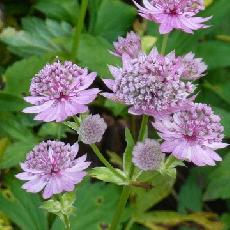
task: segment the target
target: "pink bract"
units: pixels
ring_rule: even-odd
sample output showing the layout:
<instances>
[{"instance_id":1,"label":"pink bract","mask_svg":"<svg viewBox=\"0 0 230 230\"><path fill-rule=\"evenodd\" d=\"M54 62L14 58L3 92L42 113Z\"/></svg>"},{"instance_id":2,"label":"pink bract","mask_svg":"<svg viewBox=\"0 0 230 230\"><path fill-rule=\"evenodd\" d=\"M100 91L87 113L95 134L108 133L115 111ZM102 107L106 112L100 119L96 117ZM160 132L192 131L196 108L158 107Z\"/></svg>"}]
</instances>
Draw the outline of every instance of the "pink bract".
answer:
<instances>
[{"instance_id":1,"label":"pink bract","mask_svg":"<svg viewBox=\"0 0 230 230\"><path fill-rule=\"evenodd\" d=\"M188 161L193 163L199 166L209 165L214 166L216 161L222 161L221 157L215 152L216 149L225 147L229 144L222 143L223 135L223 127L220 123L220 117L214 114L212 110L208 105L197 103L192 106L190 110L179 112L161 119L157 119L153 125L159 132L160 137L164 140L161 146L161 150L167 153L171 153L179 159Z\"/></svg>"},{"instance_id":2,"label":"pink bract","mask_svg":"<svg viewBox=\"0 0 230 230\"><path fill-rule=\"evenodd\" d=\"M103 81L112 92L113 93L103 93L104 96L112 100L123 103L130 106L129 112L136 115L146 114L152 116L161 116L188 108L191 104L191 102L194 98L192 95L195 89L195 85L188 81L186 82L181 80L184 70L184 66L181 61L181 59L176 57L174 51L165 56L160 55L154 47L151 52L147 55L143 53L140 53L137 58L130 58L130 56L123 54L122 59L123 64L122 68L112 66L108 67L115 80L109 79Z\"/></svg>"},{"instance_id":3,"label":"pink bract","mask_svg":"<svg viewBox=\"0 0 230 230\"><path fill-rule=\"evenodd\" d=\"M62 142L58 141L46 141L48 142L43 142L38 145L28 154L25 162L21 163L21 167L24 171L24 172L17 174L16 177L21 180L28 181L21 187L28 192L36 193L42 191L44 188L43 194L43 198L47 199L54 195L62 192L66 192L73 191L75 185L82 181L86 174L83 170L89 167L90 163L86 161L86 155L76 158L79 148L77 143L71 146Z\"/></svg>"},{"instance_id":4,"label":"pink bract","mask_svg":"<svg viewBox=\"0 0 230 230\"><path fill-rule=\"evenodd\" d=\"M87 89L92 84L96 77L96 72L88 73L88 70L86 68L82 68L75 64L69 61L65 61L63 64L59 61L57 61L52 64L48 64L33 78L31 83L30 90L31 96L23 98L28 102L35 106L25 108L22 112L29 113L33 113L37 114L34 119L43 121L47 122L54 121L59 122L63 121L69 117L74 115L88 111L87 105L95 99L99 91L97 88Z\"/></svg>"},{"instance_id":5,"label":"pink bract","mask_svg":"<svg viewBox=\"0 0 230 230\"><path fill-rule=\"evenodd\" d=\"M160 24L159 32L162 34L170 33L173 29L181 30L187 33L193 33L194 30L196 30L209 27L203 23L207 21L212 17L208 17L202 18L195 15L205 8L203 0L143 0L143 6L139 5L136 1L133 0L138 9L140 15L145 18Z\"/></svg>"}]
</instances>

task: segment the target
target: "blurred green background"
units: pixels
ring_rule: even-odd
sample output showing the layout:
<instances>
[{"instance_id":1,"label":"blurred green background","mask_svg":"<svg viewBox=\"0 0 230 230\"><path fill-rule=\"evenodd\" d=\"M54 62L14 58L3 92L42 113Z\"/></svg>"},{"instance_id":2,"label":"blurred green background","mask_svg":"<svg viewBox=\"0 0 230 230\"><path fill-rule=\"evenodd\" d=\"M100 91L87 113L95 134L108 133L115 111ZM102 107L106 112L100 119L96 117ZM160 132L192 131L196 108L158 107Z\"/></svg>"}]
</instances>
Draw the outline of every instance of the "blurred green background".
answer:
<instances>
[{"instance_id":1,"label":"blurred green background","mask_svg":"<svg viewBox=\"0 0 230 230\"><path fill-rule=\"evenodd\" d=\"M120 65L119 59L111 55L107 50L112 50L112 42L116 40L118 36L124 36L129 30L134 30L142 36L144 48L148 51L154 44L160 48L162 39L158 33L158 26L150 22L144 21L140 19L131 1L111 0L89 0L87 15L77 55L73 57L72 43L73 39L73 32L78 20L80 0L1 0L0 5L0 141L0 230L18 229L27 230L47 230L49 225L52 230L64 229L62 225L37 207L41 204L39 196L27 194L20 189L20 183L13 176L18 169L18 164L25 158L25 154L36 144L46 138L57 138L60 125L55 123L44 124L34 121L31 117L20 112L27 105L23 100L23 96L27 95L31 78L48 62L53 61L57 55L61 60L70 59L82 66L86 66L92 71L96 71L99 76L95 84L103 89L101 78L111 77L107 67L107 64ZM125 224L130 216L135 223L130 225L132 230L150 229L154 230L189 229L226 230L230 229L230 156L229 149L219 152L225 160L216 167L199 167L190 166L179 169L174 189L161 188L151 193L145 198L145 193L141 194L148 204L140 215L135 214L132 207L127 209L123 220ZM198 31L193 35L188 35L177 31L170 34L167 52L175 49L177 54L181 55L193 51L197 57L202 57L208 66L208 74L198 81L198 101L212 105L217 114L221 116L225 131L226 142L230 137L230 0L206 0L207 9L200 14L204 16L214 15L209 23L211 27L207 29ZM86 230L107 229L119 196L119 187L98 182L93 183L86 180L77 191L78 198L76 215L72 219L73 229ZM124 151L124 127L127 123L128 114L125 107L99 97L91 106L92 111L99 112L106 118L109 125L109 130L100 147L105 151L110 150L108 155L114 163L120 164L118 155ZM72 142L76 141L76 136L67 128L61 125L61 136L64 141ZM82 145L82 151L88 151L87 147ZM163 178L159 178L159 187ZM110 151L119 153L116 156Z\"/></svg>"}]
</instances>

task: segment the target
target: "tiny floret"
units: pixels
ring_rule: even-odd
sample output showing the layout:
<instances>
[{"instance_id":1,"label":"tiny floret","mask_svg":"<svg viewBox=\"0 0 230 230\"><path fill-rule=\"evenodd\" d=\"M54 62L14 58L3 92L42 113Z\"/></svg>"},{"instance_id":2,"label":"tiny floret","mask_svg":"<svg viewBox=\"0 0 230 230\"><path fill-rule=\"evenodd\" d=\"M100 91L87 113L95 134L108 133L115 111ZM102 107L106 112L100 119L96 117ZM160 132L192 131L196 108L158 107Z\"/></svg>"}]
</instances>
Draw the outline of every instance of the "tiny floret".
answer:
<instances>
[{"instance_id":1,"label":"tiny floret","mask_svg":"<svg viewBox=\"0 0 230 230\"><path fill-rule=\"evenodd\" d=\"M26 159L24 163L21 163L21 167L24 171L24 172L17 174L16 177L21 180L28 181L21 187L28 192L36 193L44 190L42 195L45 200L51 197L55 194L58 194L62 192L66 192L73 191L75 185L82 181L86 174L83 170L89 167L90 162L86 161L86 155L76 158L79 148L78 143L71 145L58 141L52 141L48 140L50 141L43 142L34 147L32 151L28 154Z\"/></svg>"},{"instance_id":2,"label":"tiny floret","mask_svg":"<svg viewBox=\"0 0 230 230\"><path fill-rule=\"evenodd\" d=\"M79 138L83 143L88 144L93 144L101 141L103 135L107 127L107 126L103 118L99 117L101 116L97 114L98 115L90 115L85 119L81 122L78 132L79 136Z\"/></svg>"},{"instance_id":3,"label":"tiny floret","mask_svg":"<svg viewBox=\"0 0 230 230\"><path fill-rule=\"evenodd\" d=\"M133 151L133 156L132 160L135 165L136 166L142 170L146 171L151 170L156 170L159 168L165 157L165 154L161 151L159 142L158 142L155 140L149 139L145 139L144 142L138 142L134 148Z\"/></svg>"},{"instance_id":4,"label":"tiny floret","mask_svg":"<svg viewBox=\"0 0 230 230\"><path fill-rule=\"evenodd\" d=\"M164 152L171 153L179 159L188 161L193 163L199 166L209 165L214 166L216 161L222 161L221 157L215 152L216 149L225 147L229 144L222 143L223 137L223 132L224 128L220 123L220 116L215 115L211 107L205 104L194 103L192 107L188 110L175 113L175 114L156 120L153 125L159 132L160 137L164 140L161 146L161 150Z\"/></svg>"},{"instance_id":5,"label":"tiny floret","mask_svg":"<svg viewBox=\"0 0 230 230\"><path fill-rule=\"evenodd\" d=\"M115 56L122 57L123 54L125 54L133 58L137 57L139 53L141 50L141 41L140 36L133 32L129 32L125 38L121 37L118 38L118 41L117 41L113 43L115 51L111 53L115 55Z\"/></svg>"},{"instance_id":6,"label":"tiny floret","mask_svg":"<svg viewBox=\"0 0 230 230\"><path fill-rule=\"evenodd\" d=\"M187 33L193 33L194 30L196 30L209 27L203 23L207 21L212 17L206 17L204 18L195 16L201 11L205 9L204 0L143 0L143 6L139 5L135 0L133 0L138 9L140 15L145 18L156 23L160 24L159 32L162 34L170 33L173 29L181 30Z\"/></svg>"},{"instance_id":7,"label":"tiny floret","mask_svg":"<svg viewBox=\"0 0 230 230\"><path fill-rule=\"evenodd\" d=\"M28 102L35 106L29 107L24 109L23 112L28 113L33 113L37 114L34 119L43 121L47 122L54 121L59 122L63 121L69 117L74 115L88 111L88 107L86 105L93 101L96 97L99 91L97 88L87 89L93 82L96 77L96 72L88 73L88 70L86 68L82 68L75 64L69 61L62 63L60 61L56 61L52 64L48 64L33 78L31 83L30 90L31 96L23 98Z\"/></svg>"},{"instance_id":8,"label":"tiny floret","mask_svg":"<svg viewBox=\"0 0 230 230\"><path fill-rule=\"evenodd\" d=\"M184 70L181 59L176 57L174 51L165 56L160 55L154 47L149 54L140 53L137 58L131 58L127 55L123 55L122 58L123 66L120 68L114 66L110 66L110 71L114 78L114 80L110 79L105 79L104 82L113 93L103 93L102 95L110 99L130 106L129 112L136 115L146 114L152 116L161 116L173 112L182 110L189 107L194 97L192 95L196 87L190 81L184 82L182 79L182 74Z\"/></svg>"},{"instance_id":9,"label":"tiny floret","mask_svg":"<svg viewBox=\"0 0 230 230\"><path fill-rule=\"evenodd\" d=\"M195 58L195 55L191 52L182 57L182 63L184 70L182 74L182 78L186 80L196 80L204 76L205 75L204 73L207 69L207 65L203 62L202 58Z\"/></svg>"}]
</instances>

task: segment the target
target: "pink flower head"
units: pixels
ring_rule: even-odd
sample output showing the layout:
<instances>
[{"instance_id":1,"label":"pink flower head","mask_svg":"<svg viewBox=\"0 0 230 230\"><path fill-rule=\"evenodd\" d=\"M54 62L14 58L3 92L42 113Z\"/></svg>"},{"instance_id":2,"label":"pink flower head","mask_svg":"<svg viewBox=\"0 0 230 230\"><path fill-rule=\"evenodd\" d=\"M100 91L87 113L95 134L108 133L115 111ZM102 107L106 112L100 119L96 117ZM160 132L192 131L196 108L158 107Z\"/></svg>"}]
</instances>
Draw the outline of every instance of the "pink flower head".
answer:
<instances>
[{"instance_id":1,"label":"pink flower head","mask_svg":"<svg viewBox=\"0 0 230 230\"><path fill-rule=\"evenodd\" d=\"M160 24L159 32L162 34L170 33L173 29L181 30L187 33L193 33L193 31L203 28L209 27L203 23L209 20L211 17L204 18L195 16L198 13L205 8L203 0L143 0L143 7L139 5L136 1L133 0L138 9L140 15L145 18Z\"/></svg>"},{"instance_id":2,"label":"pink flower head","mask_svg":"<svg viewBox=\"0 0 230 230\"><path fill-rule=\"evenodd\" d=\"M78 184L84 178L86 174L83 170L89 167L90 163L86 161L86 155L76 158L79 147L77 143L71 146L62 142L58 141L46 141L48 142L43 142L38 145L28 154L25 162L21 164L21 168L25 171L16 175L17 179L28 181L21 187L28 192L37 193L44 189L43 194L43 198L47 199L56 194L66 191L73 191L75 184Z\"/></svg>"},{"instance_id":3,"label":"pink flower head","mask_svg":"<svg viewBox=\"0 0 230 230\"><path fill-rule=\"evenodd\" d=\"M82 68L73 63L69 61L65 61L63 64L59 61L57 61L52 64L48 64L33 78L31 83L30 90L31 96L23 98L28 102L35 106L25 108L22 112L29 113L37 113L34 119L37 120L41 120L46 122L55 121L59 122L64 121L67 117L71 116L88 111L88 107L86 105L91 102L95 99L99 90L98 88L87 89L93 82L96 77L96 73L93 72L89 74L87 68Z\"/></svg>"},{"instance_id":4,"label":"pink flower head","mask_svg":"<svg viewBox=\"0 0 230 230\"><path fill-rule=\"evenodd\" d=\"M144 171L152 170L156 170L159 168L165 157L165 154L161 152L160 145L156 140L148 139L146 139L142 142L138 142L136 146L134 147L133 152L133 156L132 160L135 166L136 166Z\"/></svg>"},{"instance_id":5,"label":"pink flower head","mask_svg":"<svg viewBox=\"0 0 230 230\"><path fill-rule=\"evenodd\" d=\"M189 107L193 98L191 95L195 90L195 86L190 82L183 82L181 78L183 70L180 59L175 57L175 53L173 52L164 57L159 54L155 48L147 55L142 53L141 52L137 58L131 58L127 55L122 55L123 67L121 68L110 66L110 71L114 77L114 80L108 79L104 80L104 82L111 91L112 89L112 93L103 93L104 96L115 101L123 103L131 106L129 110L130 113L138 115L145 114L153 116L160 116L184 109Z\"/></svg>"},{"instance_id":6,"label":"pink flower head","mask_svg":"<svg viewBox=\"0 0 230 230\"><path fill-rule=\"evenodd\" d=\"M121 37L118 37L118 41L113 43L115 51L116 52L110 52L116 56L120 57L124 54L126 54L133 58L137 57L139 53L141 50L141 41L140 36L133 32L129 32L125 38Z\"/></svg>"},{"instance_id":7,"label":"pink flower head","mask_svg":"<svg viewBox=\"0 0 230 230\"><path fill-rule=\"evenodd\" d=\"M221 157L213 150L220 148L224 148L228 144L222 143L223 135L223 127L220 123L220 117L214 114L212 110L208 105L197 103L192 106L190 110L175 113L173 115L156 120L156 121L153 125L159 132L159 134L164 141L161 146L161 150L164 152L171 153L179 159L188 161L193 163L199 166L210 165L215 165L215 161L222 161Z\"/></svg>"},{"instance_id":8,"label":"pink flower head","mask_svg":"<svg viewBox=\"0 0 230 230\"><path fill-rule=\"evenodd\" d=\"M182 62L184 66L184 70L182 74L183 75L183 79L190 80L195 80L200 78L204 76L204 73L207 69L207 65L203 62L202 58L197 58L193 57L196 56L191 52L182 57Z\"/></svg>"}]
</instances>

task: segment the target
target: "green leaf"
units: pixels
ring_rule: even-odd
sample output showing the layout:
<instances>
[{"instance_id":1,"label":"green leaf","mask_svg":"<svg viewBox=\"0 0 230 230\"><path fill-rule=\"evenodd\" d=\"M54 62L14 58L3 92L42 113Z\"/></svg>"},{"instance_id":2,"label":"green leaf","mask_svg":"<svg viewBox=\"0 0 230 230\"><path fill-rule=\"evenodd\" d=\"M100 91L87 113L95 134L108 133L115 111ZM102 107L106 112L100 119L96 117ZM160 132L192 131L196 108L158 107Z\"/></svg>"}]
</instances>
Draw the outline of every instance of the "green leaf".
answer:
<instances>
[{"instance_id":1,"label":"green leaf","mask_svg":"<svg viewBox=\"0 0 230 230\"><path fill-rule=\"evenodd\" d=\"M104 105L104 107L110 109L108 110L112 111L113 115L116 116L121 116L123 117L127 115L128 113L128 107L126 105L112 101L113 100L106 99Z\"/></svg>"},{"instance_id":2,"label":"green leaf","mask_svg":"<svg viewBox=\"0 0 230 230\"><path fill-rule=\"evenodd\" d=\"M214 169L214 170L209 176L209 182L206 190L204 194L204 199L207 200L223 199L227 199L230 198L230 180L229 182L230 174L230 170L229 166L230 162L230 153L228 153L218 167Z\"/></svg>"},{"instance_id":3,"label":"green leaf","mask_svg":"<svg viewBox=\"0 0 230 230\"><path fill-rule=\"evenodd\" d=\"M94 16L90 19L94 21L90 24L94 25L90 28L90 32L94 35L101 36L112 42L116 40L119 35L124 35L126 32L132 25L136 16L136 11L134 7L117 0L101 0L97 6L96 8L95 5L94 1L90 1L90 4L94 5L94 7L90 7L90 14Z\"/></svg>"},{"instance_id":4,"label":"green leaf","mask_svg":"<svg viewBox=\"0 0 230 230\"><path fill-rule=\"evenodd\" d=\"M90 70L95 71L103 78L108 78L108 76L111 76L107 66L110 65L119 65L120 61L117 57L115 57L111 54L108 51L112 49L112 45L102 37L93 37L92 35L86 34L82 34L81 37L80 46L78 52L78 58L82 66L88 66Z\"/></svg>"},{"instance_id":5,"label":"green leaf","mask_svg":"<svg viewBox=\"0 0 230 230\"><path fill-rule=\"evenodd\" d=\"M12 139L18 141L25 141L35 139L35 137L33 134L31 129L27 128L20 118L20 117L17 116L10 113L0 113L0 121L1 119L0 126L0 130Z\"/></svg>"},{"instance_id":6,"label":"green leaf","mask_svg":"<svg viewBox=\"0 0 230 230\"><path fill-rule=\"evenodd\" d=\"M77 229L92 230L101 229L106 228L110 224L119 198L120 192L120 187L110 184L100 183L92 183L92 184L87 181L85 181L77 188L76 193L76 200L74 206L76 207L76 211L75 215L71 216L70 218L72 229ZM51 229L52 230L64 230L64 226L57 219ZM123 221L127 220L127 208L125 210Z\"/></svg>"},{"instance_id":7,"label":"green leaf","mask_svg":"<svg viewBox=\"0 0 230 230\"><path fill-rule=\"evenodd\" d=\"M216 114L220 116L221 118L221 122L224 127L224 132L225 138L230 138L230 112L220 108L214 107L213 108Z\"/></svg>"},{"instance_id":8,"label":"green leaf","mask_svg":"<svg viewBox=\"0 0 230 230\"><path fill-rule=\"evenodd\" d=\"M171 177L168 175L163 175L158 172L147 172L149 173L145 173L138 179L141 181L147 182L151 184L152 188L147 190L137 187L133 188L134 199L133 208L135 208L135 216L136 214L137 213L142 213L155 205L168 196L171 192L173 186L175 182L175 177ZM145 177L149 179L145 180Z\"/></svg>"},{"instance_id":9,"label":"green leaf","mask_svg":"<svg viewBox=\"0 0 230 230\"><path fill-rule=\"evenodd\" d=\"M89 173L89 176L96 178L103 181L113 183L119 185L123 185L127 184L127 181L122 180L120 177L115 174L109 169L105 167L96 167L92 169L91 169ZM123 174L123 172L119 169L117 169L115 170L121 174Z\"/></svg>"},{"instance_id":10,"label":"green leaf","mask_svg":"<svg viewBox=\"0 0 230 230\"><path fill-rule=\"evenodd\" d=\"M127 127L125 130L125 138L127 145L125 151L123 155L123 169L126 174L126 175L130 175L130 172L132 164L132 154L133 148L135 144L134 140L130 131Z\"/></svg>"},{"instance_id":11,"label":"green leaf","mask_svg":"<svg viewBox=\"0 0 230 230\"><path fill-rule=\"evenodd\" d=\"M61 123L50 122L48 123L44 123L39 130L38 135L40 137L44 137L61 138L66 138L66 132L69 131L69 128L65 126L65 125Z\"/></svg>"},{"instance_id":12,"label":"green leaf","mask_svg":"<svg viewBox=\"0 0 230 230\"><path fill-rule=\"evenodd\" d=\"M66 39L71 36L71 27L68 23L64 22L59 23L55 21L48 19L46 21L36 18L24 18L22 21L23 30L17 31L13 28L9 27L3 30L0 36L1 41L8 45L10 51L13 53L22 57L26 57L36 55L40 56L47 53L55 55L59 55L68 51Z\"/></svg>"},{"instance_id":13,"label":"green leaf","mask_svg":"<svg viewBox=\"0 0 230 230\"><path fill-rule=\"evenodd\" d=\"M221 216L221 220L224 224L224 228L221 230L230 230L230 213L225 213Z\"/></svg>"},{"instance_id":14,"label":"green leaf","mask_svg":"<svg viewBox=\"0 0 230 230\"><path fill-rule=\"evenodd\" d=\"M63 1L57 0L38 0L34 7L38 10L44 13L47 17L57 20L62 21L66 21L70 23L75 24L78 16L79 14L79 6L78 1L74 0L67 0Z\"/></svg>"},{"instance_id":15,"label":"green leaf","mask_svg":"<svg viewBox=\"0 0 230 230\"><path fill-rule=\"evenodd\" d=\"M168 157L159 170L160 171L147 171L142 173L137 182L139 181L142 182L148 183L151 185L151 189L146 190L142 188L136 187L133 188L133 194L135 198L134 201L133 206L136 210L134 211L137 213L142 213L155 205L161 201L168 196L171 192L173 188L176 178L176 167L178 166L182 166L183 164L178 160L173 157Z\"/></svg>"},{"instance_id":16,"label":"green leaf","mask_svg":"<svg viewBox=\"0 0 230 230\"><path fill-rule=\"evenodd\" d=\"M0 112L12 112L21 111L26 105L26 104L23 99L17 96L12 95L7 93L0 92Z\"/></svg>"},{"instance_id":17,"label":"green leaf","mask_svg":"<svg viewBox=\"0 0 230 230\"><path fill-rule=\"evenodd\" d=\"M48 229L47 217L44 211L38 208L41 204L39 196L35 194L28 193L21 189L22 183L18 180L8 175L6 179L7 179L7 185L10 190L11 196L10 198L5 196L0 191L0 210L14 222L20 229L25 230L44 230Z\"/></svg>"},{"instance_id":18,"label":"green leaf","mask_svg":"<svg viewBox=\"0 0 230 230\"><path fill-rule=\"evenodd\" d=\"M27 154L38 142L34 140L36 139L27 139L29 140L25 141L16 142L8 146L2 157L0 159L0 169L4 169L12 167L18 165L20 161L21 162L25 160L26 153Z\"/></svg>"},{"instance_id":19,"label":"green leaf","mask_svg":"<svg viewBox=\"0 0 230 230\"><path fill-rule=\"evenodd\" d=\"M4 75L5 77L6 85L4 89L4 92L21 97L24 95L28 94L31 80L34 75L39 72L40 69L48 62L49 58L47 57L40 57L32 56L32 57L15 62L14 64L7 68L7 69ZM25 103L22 105L25 106Z\"/></svg>"},{"instance_id":20,"label":"green leaf","mask_svg":"<svg viewBox=\"0 0 230 230\"><path fill-rule=\"evenodd\" d=\"M202 209L202 189L198 186L197 181L197 175L193 174L191 174L186 181L182 186L179 193L178 200L178 210L179 212L184 214L196 211L201 211ZM192 203L191 201L192 199Z\"/></svg>"},{"instance_id":21,"label":"green leaf","mask_svg":"<svg viewBox=\"0 0 230 230\"><path fill-rule=\"evenodd\" d=\"M188 222L189 226L194 225L194 227L200 226L201 229L212 230L222 230L223 228L223 224L217 220L217 215L213 213L208 213L202 212L194 213L186 215L181 214L171 211L156 211L154 212L148 212L136 217L135 221L147 227L148 229L153 230L167 230L172 228L179 227L185 225L185 227Z\"/></svg>"}]
</instances>

